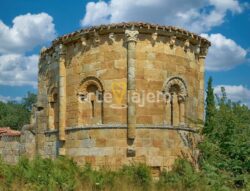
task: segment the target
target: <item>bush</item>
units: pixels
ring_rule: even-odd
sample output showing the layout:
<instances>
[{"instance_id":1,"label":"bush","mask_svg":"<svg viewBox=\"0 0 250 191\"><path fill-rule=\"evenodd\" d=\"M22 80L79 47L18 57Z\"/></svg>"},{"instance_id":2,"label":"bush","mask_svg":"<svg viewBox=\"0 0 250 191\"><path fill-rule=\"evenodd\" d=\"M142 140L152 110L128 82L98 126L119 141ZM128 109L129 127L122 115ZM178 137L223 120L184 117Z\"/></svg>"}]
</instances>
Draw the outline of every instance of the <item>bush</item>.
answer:
<instances>
[{"instance_id":1,"label":"bush","mask_svg":"<svg viewBox=\"0 0 250 191\"><path fill-rule=\"evenodd\" d=\"M174 164L172 171L163 171L160 177L160 179L158 183L158 187L159 189L166 188L176 190L206 190L208 189L205 183L201 174L202 173L197 172L189 162L183 159L177 159Z\"/></svg>"},{"instance_id":2,"label":"bush","mask_svg":"<svg viewBox=\"0 0 250 191\"><path fill-rule=\"evenodd\" d=\"M133 164L129 166L123 166L123 167L119 172L120 176L124 177L129 183L134 185L135 186L140 187L144 190L149 190L151 187L152 180L150 168L148 167L144 164Z\"/></svg>"}]
</instances>

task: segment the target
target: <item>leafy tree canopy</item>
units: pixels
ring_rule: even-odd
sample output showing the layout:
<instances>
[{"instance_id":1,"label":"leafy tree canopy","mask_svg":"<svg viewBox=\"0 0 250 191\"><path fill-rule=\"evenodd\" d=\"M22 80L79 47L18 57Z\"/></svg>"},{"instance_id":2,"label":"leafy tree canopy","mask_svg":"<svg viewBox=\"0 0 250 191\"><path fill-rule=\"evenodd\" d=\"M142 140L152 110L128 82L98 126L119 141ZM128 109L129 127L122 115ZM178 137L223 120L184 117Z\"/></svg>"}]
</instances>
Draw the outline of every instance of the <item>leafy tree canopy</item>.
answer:
<instances>
[{"instance_id":1,"label":"leafy tree canopy","mask_svg":"<svg viewBox=\"0 0 250 191\"><path fill-rule=\"evenodd\" d=\"M21 102L10 101L6 103L0 101L0 127L10 127L13 129L19 130L21 129L23 125L28 124L30 119L32 105L35 103L36 103L36 94L28 92L27 96L23 98Z\"/></svg>"}]
</instances>

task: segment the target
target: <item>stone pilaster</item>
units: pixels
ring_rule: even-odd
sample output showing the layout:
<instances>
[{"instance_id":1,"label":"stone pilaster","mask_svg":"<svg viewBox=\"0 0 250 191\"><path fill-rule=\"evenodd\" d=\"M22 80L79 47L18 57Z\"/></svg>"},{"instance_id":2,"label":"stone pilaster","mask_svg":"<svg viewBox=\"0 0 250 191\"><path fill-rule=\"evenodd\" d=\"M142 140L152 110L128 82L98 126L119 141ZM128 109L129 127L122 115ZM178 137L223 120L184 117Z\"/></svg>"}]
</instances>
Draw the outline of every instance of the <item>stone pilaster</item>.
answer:
<instances>
[{"instance_id":1,"label":"stone pilaster","mask_svg":"<svg viewBox=\"0 0 250 191\"><path fill-rule=\"evenodd\" d=\"M200 53L198 58L199 70L198 80L199 82L198 102L198 112L197 110L198 115L198 119L200 120L204 120L204 88L204 73L205 59L208 51L208 47L201 47L200 49Z\"/></svg>"},{"instance_id":2,"label":"stone pilaster","mask_svg":"<svg viewBox=\"0 0 250 191\"><path fill-rule=\"evenodd\" d=\"M136 48L136 43L139 32L135 30L126 30L125 32L127 43L127 100L128 98L127 103L128 108L127 113L128 133L128 139L135 139L136 133L136 104L131 101L131 98L134 93L136 90L135 78L136 66L135 52Z\"/></svg>"},{"instance_id":3,"label":"stone pilaster","mask_svg":"<svg viewBox=\"0 0 250 191\"><path fill-rule=\"evenodd\" d=\"M64 45L60 44L59 47L59 140L63 142L62 143L60 150L59 148L59 153L60 155L64 155L65 154L65 150L63 147L64 144L63 143L65 140L65 135L66 109L66 77L65 58L65 49Z\"/></svg>"}]
</instances>

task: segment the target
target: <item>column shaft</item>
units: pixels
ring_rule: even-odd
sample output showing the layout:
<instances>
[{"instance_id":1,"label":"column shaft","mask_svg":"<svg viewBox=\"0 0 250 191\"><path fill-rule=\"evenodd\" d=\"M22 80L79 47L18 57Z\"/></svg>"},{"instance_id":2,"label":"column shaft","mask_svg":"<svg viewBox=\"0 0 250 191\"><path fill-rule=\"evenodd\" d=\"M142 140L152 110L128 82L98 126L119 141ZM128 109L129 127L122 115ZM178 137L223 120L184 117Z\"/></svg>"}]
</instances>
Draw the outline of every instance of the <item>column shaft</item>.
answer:
<instances>
[{"instance_id":1,"label":"column shaft","mask_svg":"<svg viewBox=\"0 0 250 191\"><path fill-rule=\"evenodd\" d=\"M127 87L128 109L127 113L128 117L128 137L129 139L133 139L135 138L136 130L136 107L135 103L132 102L131 99L135 91L135 48L136 42L132 41L129 41L128 44L128 49L127 58L128 62L127 64L128 70L127 83Z\"/></svg>"},{"instance_id":2,"label":"column shaft","mask_svg":"<svg viewBox=\"0 0 250 191\"><path fill-rule=\"evenodd\" d=\"M184 125L185 123L185 108L184 101L180 101L179 103L180 109L180 125Z\"/></svg>"},{"instance_id":3,"label":"column shaft","mask_svg":"<svg viewBox=\"0 0 250 191\"><path fill-rule=\"evenodd\" d=\"M169 125L171 124L171 102L169 97L169 100L167 100L165 108L166 116L166 124Z\"/></svg>"},{"instance_id":4,"label":"column shaft","mask_svg":"<svg viewBox=\"0 0 250 191\"><path fill-rule=\"evenodd\" d=\"M178 126L179 124L179 109L178 98L176 94L174 93L172 97L173 111L172 110L173 114L173 126Z\"/></svg>"},{"instance_id":5,"label":"column shaft","mask_svg":"<svg viewBox=\"0 0 250 191\"><path fill-rule=\"evenodd\" d=\"M65 130L66 112L66 77L65 60L65 56L63 51L62 49L60 53L59 64L59 139L60 141L64 141L65 139Z\"/></svg>"},{"instance_id":6,"label":"column shaft","mask_svg":"<svg viewBox=\"0 0 250 191\"><path fill-rule=\"evenodd\" d=\"M139 32L135 30L126 30L125 32L127 43L127 108L128 106L127 113L128 135L128 139L135 139L136 133L136 104L131 101L132 96L136 90L136 85L135 81L136 75L136 61L135 57L136 45L137 37Z\"/></svg>"}]
</instances>

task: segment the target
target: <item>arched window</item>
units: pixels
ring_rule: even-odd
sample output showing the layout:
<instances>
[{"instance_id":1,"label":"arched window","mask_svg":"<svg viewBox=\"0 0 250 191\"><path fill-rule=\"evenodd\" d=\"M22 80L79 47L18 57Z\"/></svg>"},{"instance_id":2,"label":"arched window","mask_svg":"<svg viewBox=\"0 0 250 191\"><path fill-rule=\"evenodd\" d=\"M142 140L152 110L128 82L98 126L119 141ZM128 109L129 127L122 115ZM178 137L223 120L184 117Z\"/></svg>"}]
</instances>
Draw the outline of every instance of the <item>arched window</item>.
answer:
<instances>
[{"instance_id":1,"label":"arched window","mask_svg":"<svg viewBox=\"0 0 250 191\"><path fill-rule=\"evenodd\" d=\"M78 91L79 101L79 120L78 120L80 124L102 124L103 112L103 104L102 100L103 92L103 88L102 84L99 79L98 79L94 77L86 77L81 83Z\"/></svg>"},{"instance_id":2,"label":"arched window","mask_svg":"<svg viewBox=\"0 0 250 191\"><path fill-rule=\"evenodd\" d=\"M187 90L186 86L184 82L181 78L177 77L173 77L169 79L164 86L164 91L166 95L166 122L171 125L174 126L184 125L185 123L185 102L187 95Z\"/></svg>"},{"instance_id":3,"label":"arched window","mask_svg":"<svg viewBox=\"0 0 250 191\"><path fill-rule=\"evenodd\" d=\"M59 119L58 96L57 88L52 88L49 92L49 101L48 105L49 103L48 112L48 128L52 130L54 129L58 129L59 123Z\"/></svg>"}]
</instances>

